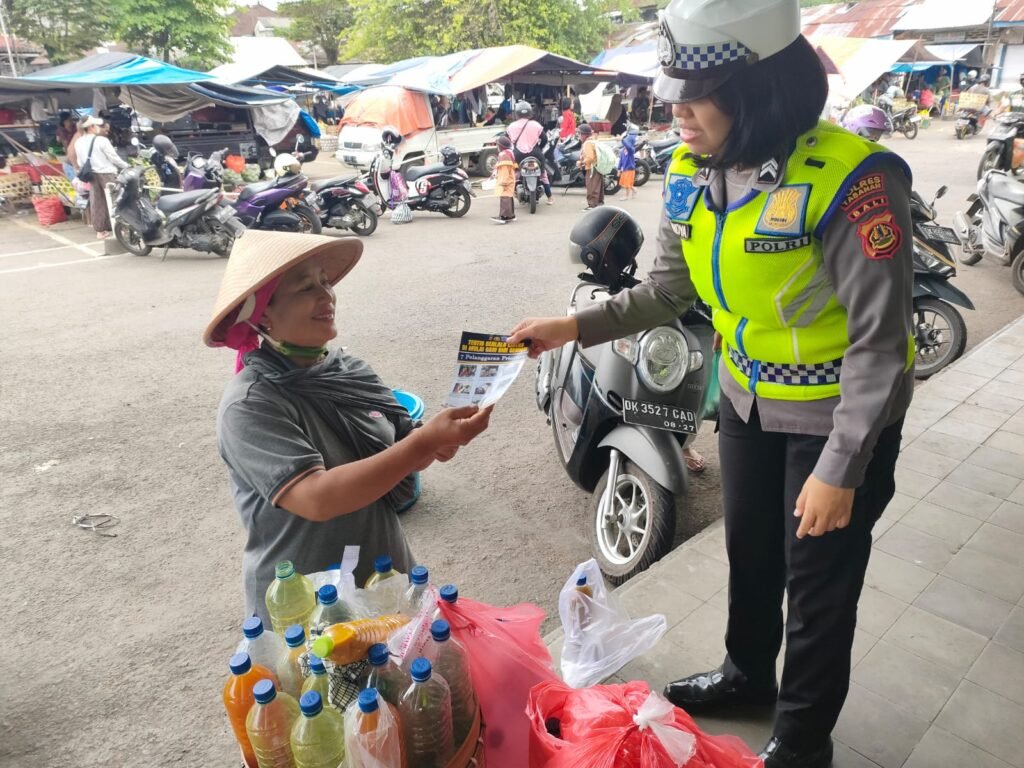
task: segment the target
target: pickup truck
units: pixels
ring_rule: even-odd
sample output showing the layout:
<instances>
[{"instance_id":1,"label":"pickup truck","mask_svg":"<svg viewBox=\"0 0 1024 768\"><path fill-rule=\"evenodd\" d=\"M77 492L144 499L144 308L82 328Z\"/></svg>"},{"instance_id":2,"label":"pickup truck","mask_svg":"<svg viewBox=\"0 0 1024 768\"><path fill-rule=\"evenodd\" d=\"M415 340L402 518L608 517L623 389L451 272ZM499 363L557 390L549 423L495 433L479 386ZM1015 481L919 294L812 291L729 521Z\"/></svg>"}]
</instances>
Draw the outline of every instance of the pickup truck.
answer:
<instances>
[{"instance_id":1,"label":"pickup truck","mask_svg":"<svg viewBox=\"0 0 1024 768\"><path fill-rule=\"evenodd\" d=\"M394 163L403 172L412 167L439 162L441 146L451 145L459 152L466 170L482 176L490 176L497 161L496 137L504 131L503 124L489 127L453 127L444 129L432 128L416 131L406 136L397 150ZM336 159L344 165L363 172L368 171L381 146L381 127L376 125L345 123L339 133Z\"/></svg>"}]
</instances>

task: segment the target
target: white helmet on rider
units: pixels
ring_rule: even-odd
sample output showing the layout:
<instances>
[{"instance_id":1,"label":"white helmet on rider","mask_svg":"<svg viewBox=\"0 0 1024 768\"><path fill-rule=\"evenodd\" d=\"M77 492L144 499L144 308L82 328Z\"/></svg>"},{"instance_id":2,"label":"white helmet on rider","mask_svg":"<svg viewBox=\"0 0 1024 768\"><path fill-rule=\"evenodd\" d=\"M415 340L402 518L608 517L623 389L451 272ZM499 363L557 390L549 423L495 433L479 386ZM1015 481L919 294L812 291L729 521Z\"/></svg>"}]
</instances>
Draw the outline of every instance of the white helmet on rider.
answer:
<instances>
[{"instance_id":1,"label":"white helmet on rider","mask_svg":"<svg viewBox=\"0 0 1024 768\"><path fill-rule=\"evenodd\" d=\"M660 31L658 50L662 70L654 84L654 96L663 102L679 103L697 100L706 97L736 72L778 53L794 42L801 34L799 0L672 0L660 14Z\"/></svg>"},{"instance_id":2,"label":"white helmet on rider","mask_svg":"<svg viewBox=\"0 0 1024 768\"><path fill-rule=\"evenodd\" d=\"M283 153L276 156L274 163L274 170L277 177L294 174L298 174L301 170L301 162L294 156L288 153Z\"/></svg>"}]
</instances>

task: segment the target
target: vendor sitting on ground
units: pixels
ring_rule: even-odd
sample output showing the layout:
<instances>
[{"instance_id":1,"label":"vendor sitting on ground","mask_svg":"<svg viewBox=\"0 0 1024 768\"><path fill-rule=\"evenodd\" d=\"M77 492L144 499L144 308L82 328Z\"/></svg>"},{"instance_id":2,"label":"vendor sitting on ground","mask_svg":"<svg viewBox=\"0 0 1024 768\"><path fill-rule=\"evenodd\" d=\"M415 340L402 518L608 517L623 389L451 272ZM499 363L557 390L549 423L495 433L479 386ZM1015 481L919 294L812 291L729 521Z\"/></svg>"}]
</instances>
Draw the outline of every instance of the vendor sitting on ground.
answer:
<instances>
[{"instance_id":1,"label":"vendor sitting on ground","mask_svg":"<svg viewBox=\"0 0 1024 768\"><path fill-rule=\"evenodd\" d=\"M279 562L290 559L300 573L318 572L337 562L346 544L361 546L355 578L361 585L370 574L375 556L389 553L397 570L408 573L415 562L395 512L413 496L414 474L436 461L447 461L487 427L491 409L447 408L419 428L368 364L338 349L328 350L326 345L337 336L334 286L354 267L362 252L361 240L252 230L236 243L224 274L213 317L202 337L208 346L226 346L238 350L237 375L227 384L219 407L217 429L219 452L227 465L234 501L248 535L242 559L246 615L255 614L269 622L264 596Z\"/></svg>"}]
</instances>

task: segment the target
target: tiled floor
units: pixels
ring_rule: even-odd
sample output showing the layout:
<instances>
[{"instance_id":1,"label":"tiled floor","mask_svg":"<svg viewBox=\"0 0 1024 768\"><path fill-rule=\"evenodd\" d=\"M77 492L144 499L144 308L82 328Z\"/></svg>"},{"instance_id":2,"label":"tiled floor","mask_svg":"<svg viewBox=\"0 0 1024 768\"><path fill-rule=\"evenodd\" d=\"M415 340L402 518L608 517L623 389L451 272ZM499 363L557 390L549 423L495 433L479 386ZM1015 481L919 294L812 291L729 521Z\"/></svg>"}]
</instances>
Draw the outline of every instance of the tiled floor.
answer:
<instances>
[{"instance_id":1,"label":"tiled floor","mask_svg":"<svg viewBox=\"0 0 1024 768\"><path fill-rule=\"evenodd\" d=\"M837 768L1024 768L1024 317L919 388L906 423L903 452L898 464L896 496L874 531L875 544L860 605L849 697L835 732ZM655 650L621 669L613 680L643 679L658 691L667 681L721 663L727 604L725 592L728 574L720 522L628 584L620 593L632 616L665 613L670 630ZM770 718L740 720L697 718L707 731L735 733L759 750L770 734Z\"/></svg>"}]
</instances>

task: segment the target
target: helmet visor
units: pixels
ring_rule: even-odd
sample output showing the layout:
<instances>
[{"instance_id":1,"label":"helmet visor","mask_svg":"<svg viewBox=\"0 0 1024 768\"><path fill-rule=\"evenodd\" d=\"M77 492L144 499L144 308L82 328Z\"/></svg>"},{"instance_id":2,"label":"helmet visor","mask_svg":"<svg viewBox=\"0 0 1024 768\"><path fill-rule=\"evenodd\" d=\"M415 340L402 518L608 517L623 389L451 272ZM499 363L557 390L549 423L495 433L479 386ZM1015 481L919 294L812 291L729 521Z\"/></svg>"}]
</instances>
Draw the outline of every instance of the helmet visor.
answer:
<instances>
[{"instance_id":1,"label":"helmet visor","mask_svg":"<svg viewBox=\"0 0 1024 768\"><path fill-rule=\"evenodd\" d=\"M667 75L663 70L658 75L654 82L653 91L655 98L663 102L672 104L690 102L705 98L729 79L731 73L715 77L704 77L697 79L681 79Z\"/></svg>"}]
</instances>

